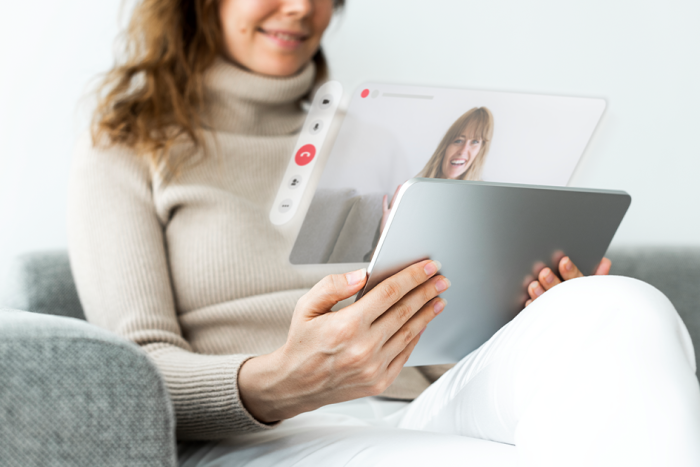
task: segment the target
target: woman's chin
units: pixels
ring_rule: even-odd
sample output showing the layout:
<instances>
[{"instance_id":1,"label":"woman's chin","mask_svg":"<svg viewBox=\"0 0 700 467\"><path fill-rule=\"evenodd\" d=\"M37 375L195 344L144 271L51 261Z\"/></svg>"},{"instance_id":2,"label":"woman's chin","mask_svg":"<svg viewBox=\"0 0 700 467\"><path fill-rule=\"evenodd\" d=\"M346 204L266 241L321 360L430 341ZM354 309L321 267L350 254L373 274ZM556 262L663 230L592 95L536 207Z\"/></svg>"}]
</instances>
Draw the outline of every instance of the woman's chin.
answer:
<instances>
[{"instance_id":1,"label":"woman's chin","mask_svg":"<svg viewBox=\"0 0 700 467\"><path fill-rule=\"evenodd\" d=\"M307 54L300 56L302 54L278 53L264 50L251 60L249 57L226 57L230 60L251 72L261 75L273 77L289 77L295 75L308 64L311 59Z\"/></svg>"},{"instance_id":2,"label":"woman's chin","mask_svg":"<svg viewBox=\"0 0 700 467\"><path fill-rule=\"evenodd\" d=\"M304 62L295 60L269 60L251 68L252 71L258 74L274 77L289 77L298 73L308 62Z\"/></svg>"},{"instance_id":3,"label":"woman's chin","mask_svg":"<svg viewBox=\"0 0 700 467\"><path fill-rule=\"evenodd\" d=\"M447 179L454 180L460 179L460 178L464 173L466 171L454 171L449 173L448 173L446 177Z\"/></svg>"}]
</instances>

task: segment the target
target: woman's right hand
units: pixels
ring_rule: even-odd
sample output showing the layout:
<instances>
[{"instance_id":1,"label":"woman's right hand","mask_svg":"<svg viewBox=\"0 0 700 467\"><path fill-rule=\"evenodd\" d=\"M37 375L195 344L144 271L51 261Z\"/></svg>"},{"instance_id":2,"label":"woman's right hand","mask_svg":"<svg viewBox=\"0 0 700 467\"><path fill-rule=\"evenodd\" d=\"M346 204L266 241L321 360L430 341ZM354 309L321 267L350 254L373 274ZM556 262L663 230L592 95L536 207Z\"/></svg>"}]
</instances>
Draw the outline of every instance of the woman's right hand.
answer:
<instances>
[{"instance_id":1,"label":"woman's right hand","mask_svg":"<svg viewBox=\"0 0 700 467\"><path fill-rule=\"evenodd\" d=\"M366 283L365 269L345 274L327 276L299 300L295 309L286 344L275 352L246 361L239 370L238 383L241 400L250 413L259 420L267 423L285 419L330 404L382 393L396 378L418 341L422 332L431 320L444 309L446 302L437 296L449 287L450 281L437 273L441 265L437 261L425 260L410 266L382 282L355 303L336 312L331 312L331 308L337 303L356 294Z\"/></svg>"}]
</instances>

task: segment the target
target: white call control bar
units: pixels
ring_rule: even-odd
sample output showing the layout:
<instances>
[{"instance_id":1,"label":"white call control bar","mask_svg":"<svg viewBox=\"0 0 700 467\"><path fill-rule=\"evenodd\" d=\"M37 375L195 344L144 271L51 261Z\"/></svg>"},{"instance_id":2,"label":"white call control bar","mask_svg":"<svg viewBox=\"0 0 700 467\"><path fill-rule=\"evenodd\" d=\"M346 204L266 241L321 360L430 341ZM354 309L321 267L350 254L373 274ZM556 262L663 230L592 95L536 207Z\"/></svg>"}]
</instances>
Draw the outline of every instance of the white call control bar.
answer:
<instances>
[{"instance_id":1,"label":"white call control bar","mask_svg":"<svg viewBox=\"0 0 700 467\"><path fill-rule=\"evenodd\" d=\"M320 153L342 96L342 85L336 81L329 81L320 87L316 93L296 144L289 163L280 185L277 195L270 211L270 221L275 225L285 224L293 218L301 201L310 179L317 160L317 155Z\"/></svg>"}]
</instances>

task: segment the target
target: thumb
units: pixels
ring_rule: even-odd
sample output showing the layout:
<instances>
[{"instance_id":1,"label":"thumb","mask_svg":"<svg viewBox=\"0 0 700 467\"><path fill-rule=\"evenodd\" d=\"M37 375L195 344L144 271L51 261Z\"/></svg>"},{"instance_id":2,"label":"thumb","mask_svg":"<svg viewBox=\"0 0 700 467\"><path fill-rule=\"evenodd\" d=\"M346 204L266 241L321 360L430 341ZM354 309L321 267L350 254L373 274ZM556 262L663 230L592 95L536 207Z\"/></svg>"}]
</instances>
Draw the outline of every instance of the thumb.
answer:
<instances>
[{"instance_id":1,"label":"thumb","mask_svg":"<svg viewBox=\"0 0 700 467\"><path fill-rule=\"evenodd\" d=\"M604 257L601 261L597 267L595 273L594 271L594 275L608 275L610 272L612 263L610 259Z\"/></svg>"},{"instance_id":2,"label":"thumb","mask_svg":"<svg viewBox=\"0 0 700 467\"><path fill-rule=\"evenodd\" d=\"M308 318L312 318L328 312L335 304L352 296L358 292L365 285L367 273L366 268L343 274L338 274L326 276L301 298L299 304L301 309L302 315Z\"/></svg>"}]
</instances>

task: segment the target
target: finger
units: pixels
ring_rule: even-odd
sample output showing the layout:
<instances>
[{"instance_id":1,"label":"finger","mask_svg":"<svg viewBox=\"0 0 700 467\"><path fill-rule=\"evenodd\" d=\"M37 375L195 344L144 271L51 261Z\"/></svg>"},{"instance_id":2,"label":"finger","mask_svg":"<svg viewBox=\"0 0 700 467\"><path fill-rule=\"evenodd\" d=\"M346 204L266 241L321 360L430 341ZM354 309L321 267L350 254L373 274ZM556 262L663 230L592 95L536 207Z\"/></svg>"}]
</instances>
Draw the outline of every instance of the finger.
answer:
<instances>
[{"instance_id":1,"label":"finger","mask_svg":"<svg viewBox=\"0 0 700 467\"><path fill-rule=\"evenodd\" d=\"M397 355L393 359L387 367L386 376L389 380L389 382L393 382L398 375L405 364L408 360L412 352L419 341L422 334L422 329L417 336Z\"/></svg>"},{"instance_id":2,"label":"finger","mask_svg":"<svg viewBox=\"0 0 700 467\"><path fill-rule=\"evenodd\" d=\"M540 285L545 289L543 290L548 290L554 286L561 283L561 281L551 269L546 267L540 271L538 277Z\"/></svg>"},{"instance_id":3,"label":"finger","mask_svg":"<svg viewBox=\"0 0 700 467\"><path fill-rule=\"evenodd\" d=\"M384 313L411 291L428 280L435 275L441 266L439 262L430 260L425 260L414 264L404 269L383 281L375 287L354 304L350 307L358 312L362 314L363 319L369 326L380 316Z\"/></svg>"},{"instance_id":4,"label":"finger","mask_svg":"<svg viewBox=\"0 0 700 467\"><path fill-rule=\"evenodd\" d=\"M314 286L311 290L301 297L298 303L307 318L312 318L328 312L335 304L356 294L364 285L366 281L366 270L365 268L344 274L338 274L326 276Z\"/></svg>"},{"instance_id":5,"label":"finger","mask_svg":"<svg viewBox=\"0 0 700 467\"><path fill-rule=\"evenodd\" d=\"M530 296L532 300L534 300L540 296L545 292L545 290L538 281L533 281L528 287L528 293Z\"/></svg>"},{"instance_id":6,"label":"finger","mask_svg":"<svg viewBox=\"0 0 700 467\"><path fill-rule=\"evenodd\" d=\"M402 186L403 185L398 185L393 196L391 201L390 208L393 208L393 206L400 190Z\"/></svg>"},{"instance_id":7,"label":"finger","mask_svg":"<svg viewBox=\"0 0 700 467\"><path fill-rule=\"evenodd\" d=\"M443 311L447 303L444 298L436 297L424 305L385 342L382 351L392 359L406 348L413 340L418 335L419 335L434 318Z\"/></svg>"},{"instance_id":8,"label":"finger","mask_svg":"<svg viewBox=\"0 0 700 467\"><path fill-rule=\"evenodd\" d=\"M385 213L385 214L389 211L388 196L386 195L384 195L382 201L382 205L383 213Z\"/></svg>"},{"instance_id":9,"label":"finger","mask_svg":"<svg viewBox=\"0 0 700 467\"><path fill-rule=\"evenodd\" d=\"M583 277L583 275L567 255L563 258L562 258L559 264L559 273L561 277L564 281L569 280L574 278Z\"/></svg>"},{"instance_id":10,"label":"finger","mask_svg":"<svg viewBox=\"0 0 700 467\"><path fill-rule=\"evenodd\" d=\"M449 280L439 275L432 278L427 282L413 290L373 322L370 328L370 330L383 345L389 340L403 328L425 305L439 294L445 291L450 285Z\"/></svg>"},{"instance_id":11,"label":"finger","mask_svg":"<svg viewBox=\"0 0 700 467\"><path fill-rule=\"evenodd\" d=\"M611 267L611 260L607 258L603 258L596 269L596 270L593 275L607 275L610 273Z\"/></svg>"},{"instance_id":12,"label":"finger","mask_svg":"<svg viewBox=\"0 0 700 467\"><path fill-rule=\"evenodd\" d=\"M525 307L529 306L533 301L533 299L528 299L525 303Z\"/></svg>"},{"instance_id":13,"label":"finger","mask_svg":"<svg viewBox=\"0 0 700 467\"><path fill-rule=\"evenodd\" d=\"M381 344L385 343L404 327L404 325L430 301L446 290L450 287L450 281L443 276L438 275L411 291L373 322L370 327L370 331Z\"/></svg>"}]
</instances>

